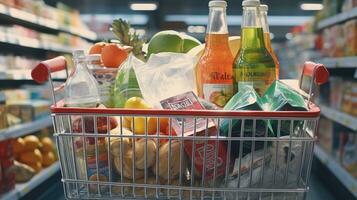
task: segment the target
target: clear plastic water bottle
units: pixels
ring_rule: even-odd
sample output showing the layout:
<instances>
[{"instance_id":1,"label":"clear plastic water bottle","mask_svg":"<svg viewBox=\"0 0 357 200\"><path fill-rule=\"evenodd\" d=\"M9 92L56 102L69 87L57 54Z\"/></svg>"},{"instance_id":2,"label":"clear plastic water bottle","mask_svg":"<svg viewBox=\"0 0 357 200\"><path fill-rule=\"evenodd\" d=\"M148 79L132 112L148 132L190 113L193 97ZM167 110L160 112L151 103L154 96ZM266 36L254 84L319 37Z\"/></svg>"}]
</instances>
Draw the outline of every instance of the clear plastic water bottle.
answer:
<instances>
[{"instance_id":1,"label":"clear plastic water bottle","mask_svg":"<svg viewBox=\"0 0 357 200\"><path fill-rule=\"evenodd\" d=\"M65 84L65 94L64 101L65 107L95 107L100 103L100 98L97 81L95 79L89 71L86 65L86 58L83 50L75 50L73 53L74 70L67 80Z\"/></svg>"}]
</instances>

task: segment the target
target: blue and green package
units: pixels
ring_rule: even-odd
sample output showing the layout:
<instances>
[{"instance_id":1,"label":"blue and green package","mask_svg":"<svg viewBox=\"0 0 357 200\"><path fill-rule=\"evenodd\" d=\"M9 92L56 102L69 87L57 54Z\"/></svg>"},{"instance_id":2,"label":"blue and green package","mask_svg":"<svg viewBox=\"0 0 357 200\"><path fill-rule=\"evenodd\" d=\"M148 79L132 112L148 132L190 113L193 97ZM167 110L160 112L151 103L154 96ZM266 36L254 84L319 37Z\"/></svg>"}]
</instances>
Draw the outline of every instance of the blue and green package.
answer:
<instances>
[{"instance_id":1,"label":"blue and green package","mask_svg":"<svg viewBox=\"0 0 357 200\"><path fill-rule=\"evenodd\" d=\"M245 111L263 111L262 106L263 105L259 96L256 92L252 86L247 85L242 87L238 93L234 95L226 105L223 110L238 111L236 110ZM252 137L254 132L253 119L248 119L244 120L244 126L242 135L241 133L241 128L243 120L239 119L233 119L231 126L232 130L231 133L231 137ZM267 120L256 120L255 133L254 137L264 137L266 133L268 136L272 136L271 128ZM230 120L232 119L223 119L220 125L220 136L229 136ZM232 141L231 153L233 159L239 156L240 146L241 141ZM243 147L243 156L251 152L252 150L252 141L242 141ZM264 141L255 141L255 150L262 149L264 146Z\"/></svg>"},{"instance_id":2,"label":"blue and green package","mask_svg":"<svg viewBox=\"0 0 357 200\"><path fill-rule=\"evenodd\" d=\"M299 93L280 81L275 81L267 90L261 99L262 107L263 105L264 110L269 111L308 111L307 107L306 102L303 96L299 94ZM291 120L282 120L280 128L280 136L290 135L291 124ZM278 120L269 120L273 130L276 136L278 133ZM304 121L298 120L300 121L294 121L293 130L294 130L298 127L302 127Z\"/></svg>"}]
</instances>

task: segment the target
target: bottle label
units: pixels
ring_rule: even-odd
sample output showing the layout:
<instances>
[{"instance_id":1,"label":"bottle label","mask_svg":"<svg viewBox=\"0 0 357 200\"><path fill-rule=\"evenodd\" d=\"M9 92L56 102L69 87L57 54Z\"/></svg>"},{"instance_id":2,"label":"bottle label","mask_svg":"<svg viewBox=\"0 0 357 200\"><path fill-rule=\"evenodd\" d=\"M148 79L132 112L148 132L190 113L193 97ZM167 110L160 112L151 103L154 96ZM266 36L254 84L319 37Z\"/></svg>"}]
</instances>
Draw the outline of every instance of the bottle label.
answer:
<instances>
[{"instance_id":1,"label":"bottle label","mask_svg":"<svg viewBox=\"0 0 357 200\"><path fill-rule=\"evenodd\" d=\"M203 89L204 99L213 103L220 107L224 107L225 105L233 95L233 85L231 84L203 84Z\"/></svg>"},{"instance_id":2,"label":"bottle label","mask_svg":"<svg viewBox=\"0 0 357 200\"><path fill-rule=\"evenodd\" d=\"M249 67L242 67L234 69L235 79L235 83L233 84L238 84L238 89L244 85L252 85L256 91L259 95L263 95L264 93L273 82L276 79L275 68L265 68L264 70L260 69L256 69Z\"/></svg>"}]
</instances>

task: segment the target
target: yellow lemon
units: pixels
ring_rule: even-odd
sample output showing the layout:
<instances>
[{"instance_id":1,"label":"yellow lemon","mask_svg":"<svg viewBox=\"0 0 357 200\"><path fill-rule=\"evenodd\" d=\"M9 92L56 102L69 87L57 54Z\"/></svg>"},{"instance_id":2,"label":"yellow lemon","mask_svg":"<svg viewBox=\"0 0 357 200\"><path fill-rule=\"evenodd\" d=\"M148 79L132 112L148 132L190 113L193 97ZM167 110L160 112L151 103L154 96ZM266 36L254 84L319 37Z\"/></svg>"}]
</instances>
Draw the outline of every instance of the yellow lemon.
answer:
<instances>
[{"instance_id":1,"label":"yellow lemon","mask_svg":"<svg viewBox=\"0 0 357 200\"><path fill-rule=\"evenodd\" d=\"M132 117L124 117L124 127L126 127L133 131L136 134L145 134L145 117L134 117L134 121L133 122ZM124 108L139 109L150 109L153 108L142 99L143 98L138 97L132 97L125 102ZM147 130L148 134L152 134L156 133L157 129L157 119L155 118L147 118Z\"/></svg>"},{"instance_id":2,"label":"yellow lemon","mask_svg":"<svg viewBox=\"0 0 357 200\"><path fill-rule=\"evenodd\" d=\"M136 134L141 134L141 135L145 134L145 119L144 117L135 117L134 119L134 123L131 125L134 126L134 131L132 131ZM157 118L149 118L151 117L147 118L146 117L147 121L147 133L150 134L156 134L157 128Z\"/></svg>"},{"instance_id":3,"label":"yellow lemon","mask_svg":"<svg viewBox=\"0 0 357 200\"><path fill-rule=\"evenodd\" d=\"M133 98L129 98L125 103L124 108L141 109L149 109L152 107L146 103L142 98L138 97L131 97Z\"/></svg>"}]
</instances>

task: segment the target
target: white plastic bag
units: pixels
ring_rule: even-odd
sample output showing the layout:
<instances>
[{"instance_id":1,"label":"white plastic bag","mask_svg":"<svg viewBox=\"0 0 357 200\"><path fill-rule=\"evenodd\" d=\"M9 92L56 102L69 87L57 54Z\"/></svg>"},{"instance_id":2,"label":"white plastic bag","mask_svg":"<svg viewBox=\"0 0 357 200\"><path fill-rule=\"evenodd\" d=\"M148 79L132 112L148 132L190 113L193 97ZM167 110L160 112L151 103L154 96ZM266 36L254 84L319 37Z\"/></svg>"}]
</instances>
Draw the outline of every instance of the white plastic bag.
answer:
<instances>
[{"instance_id":1,"label":"white plastic bag","mask_svg":"<svg viewBox=\"0 0 357 200\"><path fill-rule=\"evenodd\" d=\"M137 76L138 81L140 89L144 98L148 103L156 108L161 108L160 101L167 98L190 91L192 91L197 95L196 88L196 83L194 70L195 68L196 58L186 54L176 53L160 53L158 54L152 54L146 64L139 66L135 66L134 69Z\"/></svg>"}]
</instances>

